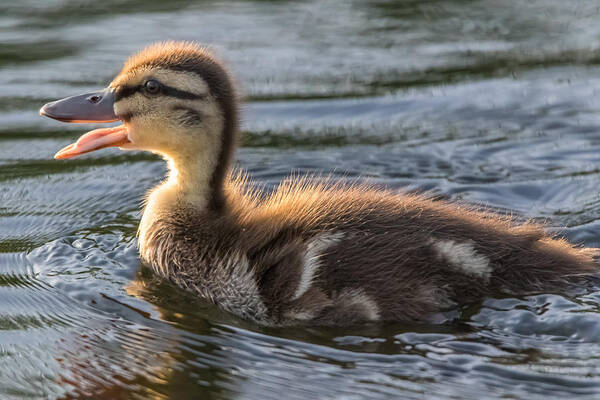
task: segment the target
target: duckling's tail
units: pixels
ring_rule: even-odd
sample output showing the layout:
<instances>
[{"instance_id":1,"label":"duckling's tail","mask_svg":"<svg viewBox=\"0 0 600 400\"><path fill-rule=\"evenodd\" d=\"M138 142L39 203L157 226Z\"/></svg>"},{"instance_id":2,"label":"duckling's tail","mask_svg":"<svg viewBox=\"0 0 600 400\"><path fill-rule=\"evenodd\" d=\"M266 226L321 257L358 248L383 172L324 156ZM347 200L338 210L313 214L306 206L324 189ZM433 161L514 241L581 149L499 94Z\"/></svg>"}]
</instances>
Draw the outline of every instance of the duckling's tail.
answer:
<instances>
[{"instance_id":1,"label":"duckling's tail","mask_svg":"<svg viewBox=\"0 0 600 400\"><path fill-rule=\"evenodd\" d=\"M519 268L513 269L503 277L506 281L507 275L511 276L508 280L517 292L521 292L528 287L536 291L546 291L561 290L567 287L578 286L587 282L595 282L600 283L600 249L596 248L575 247L564 239L545 237L539 240L532 247L528 255L531 261L529 268L525 268L522 264Z\"/></svg>"}]
</instances>

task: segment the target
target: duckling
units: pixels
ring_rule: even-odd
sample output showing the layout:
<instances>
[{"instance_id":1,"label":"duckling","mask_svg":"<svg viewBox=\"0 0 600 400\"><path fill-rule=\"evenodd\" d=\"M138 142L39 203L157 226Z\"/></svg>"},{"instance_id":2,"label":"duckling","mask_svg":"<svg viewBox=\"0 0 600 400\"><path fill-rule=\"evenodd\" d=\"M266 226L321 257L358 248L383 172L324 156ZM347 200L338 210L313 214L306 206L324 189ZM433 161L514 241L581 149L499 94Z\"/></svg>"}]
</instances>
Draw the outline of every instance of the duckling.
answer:
<instances>
[{"instance_id":1,"label":"duckling","mask_svg":"<svg viewBox=\"0 0 600 400\"><path fill-rule=\"evenodd\" d=\"M138 232L139 255L157 274L239 316L270 327L301 324L340 326L379 321L427 322L436 313L489 296L561 290L581 276L590 276L598 271L594 249L581 249L545 233L541 226L469 207L413 194L402 194L361 184L344 184L309 178L287 178L274 192L252 189L244 175L230 171L238 132L238 100L235 86L226 67L205 48L191 42L166 42L149 46L130 58L106 90L47 103L39 112L43 115L65 122L100 122L123 121L119 126L91 131L57 153L56 159L66 159L109 146L153 152L163 157L168 165L168 178L148 193Z\"/></svg>"}]
</instances>

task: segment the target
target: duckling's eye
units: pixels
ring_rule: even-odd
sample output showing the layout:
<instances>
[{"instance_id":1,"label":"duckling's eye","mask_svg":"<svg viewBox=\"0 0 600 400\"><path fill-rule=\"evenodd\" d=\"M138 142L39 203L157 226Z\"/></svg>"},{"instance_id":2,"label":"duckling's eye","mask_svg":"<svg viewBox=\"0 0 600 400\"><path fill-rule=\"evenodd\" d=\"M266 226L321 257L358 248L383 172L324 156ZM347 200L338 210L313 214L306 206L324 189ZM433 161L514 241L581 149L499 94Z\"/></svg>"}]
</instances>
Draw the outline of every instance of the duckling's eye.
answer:
<instances>
[{"instance_id":1,"label":"duckling's eye","mask_svg":"<svg viewBox=\"0 0 600 400\"><path fill-rule=\"evenodd\" d=\"M160 90L161 89L161 85L158 81L154 80L148 80L144 85L147 92L147 93L152 94L157 94Z\"/></svg>"}]
</instances>

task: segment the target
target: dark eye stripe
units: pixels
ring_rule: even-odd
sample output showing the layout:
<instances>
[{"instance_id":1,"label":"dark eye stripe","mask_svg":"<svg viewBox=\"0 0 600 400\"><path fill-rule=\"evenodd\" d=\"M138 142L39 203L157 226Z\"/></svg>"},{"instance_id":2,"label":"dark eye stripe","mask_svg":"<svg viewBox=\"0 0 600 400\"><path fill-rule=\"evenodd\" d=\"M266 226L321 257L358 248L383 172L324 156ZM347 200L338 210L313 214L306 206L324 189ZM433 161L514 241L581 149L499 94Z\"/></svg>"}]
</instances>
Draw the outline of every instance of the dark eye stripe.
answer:
<instances>
[{"instance_id":1,"label":"dark eye stripe","mask_svg":"<svg viewBox=\"0 0 600 400\"><path fill-rule=\"evenodd\" d=\"M118 86L115 92L115 101L132 96L140 90L141 90L142 86L138 84L138 86Z\"/></svg>"},{"instance_id":2,"label":"dark eye stripe","mask_svg":"<svg viewBox=\"0 0 600 400\"><path fill-rule=\"evenodd\" d=\"M200 95L190 92L177 89L166 85L162 85L160 94L181 99L185 99L190 100L200 99L205 97L205 95ZM145 87L142 85L135 86L119 86L116 90L115 97L115 101L132 96L137 93L142 91Z\"/></svg>"},{"instance_id":3,"label":"dark eye stripe","mask_svg":"<svg viewBox=\"0 0 600 400\"><path fill-rule=\"evenodd\" d=\"M164 85L162 87L162 93L165 95L178 98L181 99L191 99L191 100L204 98L205 96L204 95L200 95L186 91L184 91L171 87Z\"/></svg>"}]
</instances>

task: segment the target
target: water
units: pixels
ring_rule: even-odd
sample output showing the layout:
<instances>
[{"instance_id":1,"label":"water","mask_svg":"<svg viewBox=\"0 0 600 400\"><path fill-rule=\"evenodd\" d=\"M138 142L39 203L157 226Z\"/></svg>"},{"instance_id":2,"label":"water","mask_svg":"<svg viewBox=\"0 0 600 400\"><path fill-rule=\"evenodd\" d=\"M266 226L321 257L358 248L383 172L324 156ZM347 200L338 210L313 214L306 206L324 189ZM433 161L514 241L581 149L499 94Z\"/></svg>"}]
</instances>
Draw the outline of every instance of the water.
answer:
<instances>
[{"instance_id":1,"label":"water","mask_svg":"<svg viewBox=\"0 0 600 400\"><path fill-rule=\"evenodd\" d=\"M184 39L207 42L230 63L248 99L243 114L244 144L238 156L239 164L257 180L273 185L292 172L329 172L339 176L364 176L398 190L429 191L451 199L484 204L528 218L538 218L576 243L600 247L600 24L600 1L370 1L256 1L238 2L25 0L0 4L0 398L99 398L332 399L599 398L600 390L600 290L488 300L461 309L457 322L439 326L384 325L349 329L294 328L265 329L234 318L156 278L139 264L135 238L141 199L146 190L161 180L166 169L161 161L147 154L105 150L68 162L52 161L52 154L90 127L63 124L37 116L38 107L50 100L106 86L129 54L155 40Z\"/></svg>"}]
</instances>

